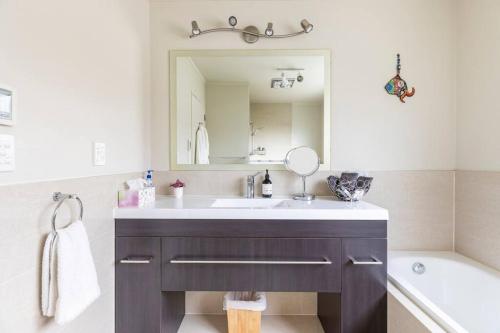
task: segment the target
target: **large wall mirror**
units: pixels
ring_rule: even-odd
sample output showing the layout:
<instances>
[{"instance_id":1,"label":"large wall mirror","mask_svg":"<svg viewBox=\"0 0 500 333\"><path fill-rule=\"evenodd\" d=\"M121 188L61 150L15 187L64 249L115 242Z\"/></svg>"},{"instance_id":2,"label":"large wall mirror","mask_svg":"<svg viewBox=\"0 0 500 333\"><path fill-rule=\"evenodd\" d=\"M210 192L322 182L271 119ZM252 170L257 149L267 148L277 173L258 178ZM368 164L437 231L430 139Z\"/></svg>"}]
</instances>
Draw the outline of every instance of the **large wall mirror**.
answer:
<instances>
[{"instance_id":1,"label":"large wall mirror","mask_svg":"<svg viewBox=\"0 0 500 333\"><path fill-rule=\"evenodd\" d=\"M311 147L318 153L323 169L329 169L330 157L330 51L326 50L174 50L170 52L171 144L170 158L172 170L250 170L267 168L273 170L284 170L283 161L289 149L301 146Z\"/></svg>"}]
</instances>

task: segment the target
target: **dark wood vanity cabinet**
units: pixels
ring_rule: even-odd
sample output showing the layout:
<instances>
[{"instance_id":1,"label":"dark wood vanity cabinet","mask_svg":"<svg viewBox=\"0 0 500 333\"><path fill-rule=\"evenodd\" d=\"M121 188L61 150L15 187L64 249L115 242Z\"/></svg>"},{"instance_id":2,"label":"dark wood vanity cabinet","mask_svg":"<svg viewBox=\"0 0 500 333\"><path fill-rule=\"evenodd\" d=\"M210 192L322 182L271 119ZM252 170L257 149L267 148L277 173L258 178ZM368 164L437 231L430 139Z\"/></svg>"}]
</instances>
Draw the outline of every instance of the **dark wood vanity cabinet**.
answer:
<instances>
[{"instance_id":1,"label":"dark wood vanity cabinet","mask_svg":"<svg viewBox=\"0 0 500 333\"><path fill-rule=\"evenodd\" d=\"M116 333L176 333L184 315L184 291L302 291L318 293L318 315L326 333L340 332L347 333L381 333L387 331L386 263L387 259L386 221L306 221L154 220L129 220L121 219L116 221Z\"/></svg>"}]
</instances>

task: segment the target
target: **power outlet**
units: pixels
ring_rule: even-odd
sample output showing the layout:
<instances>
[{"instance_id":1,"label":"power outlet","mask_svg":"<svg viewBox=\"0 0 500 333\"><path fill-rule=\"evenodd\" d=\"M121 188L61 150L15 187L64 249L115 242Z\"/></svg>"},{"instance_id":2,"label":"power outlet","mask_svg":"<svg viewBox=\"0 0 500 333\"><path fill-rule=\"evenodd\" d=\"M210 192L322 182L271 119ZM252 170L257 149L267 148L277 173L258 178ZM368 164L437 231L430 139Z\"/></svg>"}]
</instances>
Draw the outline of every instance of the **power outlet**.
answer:
<instances>
[{"instance_id":1,"label":"power outlet","mask_svg":"<svg viewBox=\"0 0 500 333\"><path fill-rule=\"evenodd\" d=\"M0 135L0 172L10 172L15 171L15 153L14 136L10 135Z\"/></svg>"},{"instance_id":2,"label":"power outlet","mask_svg":"<svg viewBox=\"0 0 500 333\"><path fill-rule=\"evenodd\" d=\"M97 166L104 166L106 162L106 147L105 143L95 142L94 143L94 165Z\"/></svg>"}]
</instances>

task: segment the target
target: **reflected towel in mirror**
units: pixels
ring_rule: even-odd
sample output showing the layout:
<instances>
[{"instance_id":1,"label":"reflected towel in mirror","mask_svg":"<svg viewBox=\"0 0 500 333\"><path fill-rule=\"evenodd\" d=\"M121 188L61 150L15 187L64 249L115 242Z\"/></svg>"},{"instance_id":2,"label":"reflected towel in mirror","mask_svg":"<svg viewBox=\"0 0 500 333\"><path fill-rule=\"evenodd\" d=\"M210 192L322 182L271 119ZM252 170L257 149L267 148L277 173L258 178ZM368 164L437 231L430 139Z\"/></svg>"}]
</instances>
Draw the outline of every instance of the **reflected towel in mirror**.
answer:
<instances>
[{"instance_id":1,"label":"reflected towel in mirror","mask_svg":"<svg viewBox=\"0 0 500 333\"><path fill-rule=\"evenodd\" d=\"M208 132L204 125L200 124L196 133L195 159L195 164L210 164L209 159L209 143Z\"/></svg>"}]
</instances>

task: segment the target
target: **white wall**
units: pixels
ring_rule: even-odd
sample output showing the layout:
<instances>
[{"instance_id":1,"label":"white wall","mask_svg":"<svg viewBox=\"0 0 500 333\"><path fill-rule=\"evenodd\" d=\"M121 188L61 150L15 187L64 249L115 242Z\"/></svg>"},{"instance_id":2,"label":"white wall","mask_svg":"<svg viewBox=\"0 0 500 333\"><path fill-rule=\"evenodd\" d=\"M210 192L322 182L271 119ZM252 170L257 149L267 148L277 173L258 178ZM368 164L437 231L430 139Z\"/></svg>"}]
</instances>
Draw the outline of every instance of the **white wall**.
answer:
<instances>
[{"instance_id":1,"label":"white wall","mask_svg":"<svg viewBox=\"0 0 500 333\"><path fill-rule=\"evenodd\" d=\"M498 100L498 95L500 72L500 2L493 0L480 0L476 1L460 0L458 8L458 33L458 55L457 112L457 169L462 170L477 170L500 171L500 104Z\"/></svg>"},{"instance_id":2,"label":"white wall","mask_svg":"<svg viewBox=\"0 0 500 333\"><path fill-rule=\"evenodd\" d=\"M363 0L356 1L328 0L255 1L203 0L173 1L153 1L151 9L152 49L152 118L152 160L154 169L167 170L169 165L168 144L169 103L168 49L242 49L323 48L332 50L332 168L336 170L354 169L359 170L390 170L455 169L455 53L456 34L455 30L456 0L383 1ZM268 21L273 21L277 33L300 29L299 20L307 17L315 26L311 34L289 39L259 41L255 44L245 44L238 35L229 33L206 35L191 39L187 37L190 32L190 20L197 19L201 29L217 26L226 26L229 15L237 15L241 28L251 23L263 28ZM402 53L403 76L417 91L415 97L408 99L406 104L401 104L396 97L385 94L384 85L395 73L395 54Z\"/></svg>"},{"instance_id":3,"label":"white wall","mask_svg":"<svg viewBox=\"0 0 500 333\"><path fill-rule=\"evenodd\" d=\"M17 0L1 0L0 8L0 82L14 88L17 95L17 124L13 127L0 127L0 134L14 134L16 139L16 171L12 173L0 173L0 184L54 179L113 174L144 170L149 153L149 139L147 133L149 98L149 8L147 0L97 0L77 1L55 0L39 1ZM103 167L94 167L92 163L92 141L99 141L107 144L107 164Z\"/></svg>"}]
</instances>

